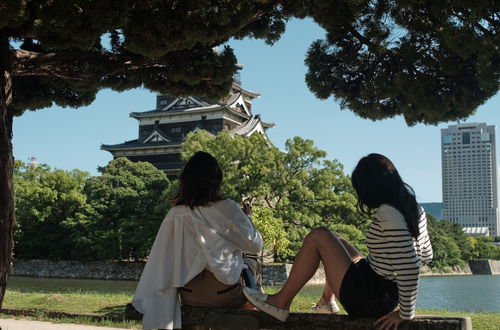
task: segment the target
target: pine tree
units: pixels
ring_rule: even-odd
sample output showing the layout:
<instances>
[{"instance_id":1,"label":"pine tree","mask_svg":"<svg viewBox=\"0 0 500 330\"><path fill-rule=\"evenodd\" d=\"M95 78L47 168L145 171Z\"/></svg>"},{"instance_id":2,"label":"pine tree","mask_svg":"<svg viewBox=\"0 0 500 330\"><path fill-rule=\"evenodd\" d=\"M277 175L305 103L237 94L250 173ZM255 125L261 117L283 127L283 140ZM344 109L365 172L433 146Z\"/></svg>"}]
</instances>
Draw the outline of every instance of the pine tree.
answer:
<instances>
[{"instance_id":1,"label":"pine tree","mask_svg":"<svg viewBox=\"0 0 500 330\"><path fill-rule=\"evenodd\" d=\"M13 186L12 122L14 116L22 115L23 111L41 109L55 104L65 107L78 107L90 104L99 90L105 88L121 91L142 86L153 91L175 95L195 95L215 99L226 95L231 86L236 67L236 59L231 48L216 49L231 37L240 38L248 37L263 38L270 44L283 32L285 18L276 1L206 0L163 1L157 0L3 0L0 6L0 309L2 304L11 263L12 231L14 221Z\"/></svg>"},{"instance_id":2,"label":"pine tree","mask_svg":"<svg viewBox=\"0 0 500 330\"><path fill-rule=\"evenodd\" d=\"M14 221L13 188L12 119L27 110L36 110L54 105L77 107L90 104L99 90L105 88L121 91L141 86L157 92L175 95L194 95L217 99L228 92L236 69L236 59L230 47L215 50L232 38L262 38L271 44L283 33L287 19L311 17L328 31L325 40L313 42L306 60L309 70L306 79L310 89L321 99L333 95L345 107L366 118L379 119L402 114L410 125L417 122L432 123L466 117L498 90L499 62L499 3L492 0L461 1L373 0L261 0L257 1L239 0L1 0L0 5L0 309L4 294L11 261L12 229Z\"/></svg>"}]
</instances>

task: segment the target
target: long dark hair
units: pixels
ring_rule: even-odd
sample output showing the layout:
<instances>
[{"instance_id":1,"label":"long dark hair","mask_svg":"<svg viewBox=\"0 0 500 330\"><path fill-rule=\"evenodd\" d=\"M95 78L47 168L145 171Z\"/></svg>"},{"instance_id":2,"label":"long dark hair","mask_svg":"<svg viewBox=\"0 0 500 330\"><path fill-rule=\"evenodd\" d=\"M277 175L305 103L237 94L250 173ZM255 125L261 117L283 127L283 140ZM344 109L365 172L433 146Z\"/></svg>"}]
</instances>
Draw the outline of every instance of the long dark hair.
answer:
<instances>
[{"instance_id":1,"label":"long dark hair","mask_svg":"<svg viewBox=\"0 0 500 330\"><path fill-rule=\"evenodd\" d=\"M352 174L352 183L358 198L358 209L363 215L372 216L376 209L382 204L387 204L397 209L403 214L412 237L417 238L419 234L419 224L420 212L413 189L403 181L393 163L386 157L379 154L373 153L362 158L358 163Z\"/></svg>"},{"instance_id":2,"label":"long dark hair","mask_svg":"<svg viewBox=\"0 0 500 330\"><path fill-rule=\"evenodd\" d=\"M205 152L199 151L192 156L185 165L179 177L180 184L179 189L176 195L173 199L175 205L186 205L193 209L196 206L206 206L215 201L221 200L220 191L223 175L217 160L211 155Z\"/></svg>"}]
</instances>

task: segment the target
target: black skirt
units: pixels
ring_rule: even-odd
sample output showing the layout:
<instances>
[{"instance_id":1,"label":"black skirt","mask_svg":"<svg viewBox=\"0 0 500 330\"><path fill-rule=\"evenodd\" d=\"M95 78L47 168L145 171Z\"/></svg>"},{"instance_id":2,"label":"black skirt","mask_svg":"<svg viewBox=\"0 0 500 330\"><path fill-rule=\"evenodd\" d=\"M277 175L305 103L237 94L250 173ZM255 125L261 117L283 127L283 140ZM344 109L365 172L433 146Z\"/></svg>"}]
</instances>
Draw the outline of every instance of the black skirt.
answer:
<instances>
[{"instance_id":1,"label":"black skirt","mask_svg":"<svg viewBox=\"0 0 500 330\"><path fill-rule=\"evenodd\" d=\"M353 262L345 274L341 284L339 300L349 315L356 317L380 317L392 311L398 304L398 291L396 283L386 279L375 273L366 259L362 259L356 263Z\"/></svg>"}]
</instances>

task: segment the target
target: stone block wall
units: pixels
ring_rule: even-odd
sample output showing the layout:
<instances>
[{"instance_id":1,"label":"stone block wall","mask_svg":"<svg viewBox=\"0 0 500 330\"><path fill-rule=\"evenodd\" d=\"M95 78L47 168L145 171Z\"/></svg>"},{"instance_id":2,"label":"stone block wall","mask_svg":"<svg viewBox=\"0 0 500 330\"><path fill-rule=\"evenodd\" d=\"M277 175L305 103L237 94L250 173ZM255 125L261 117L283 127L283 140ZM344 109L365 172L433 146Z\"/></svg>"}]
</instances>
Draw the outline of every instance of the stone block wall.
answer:
<instances>
[{"instance_id":1,"label":"stone block wall","mask_svg":"<svg viewBox=\"0 0 500 330\"><path fill-rule=\"evenodd\" d=\"M73 261L37 260L24 260L14 259L11 275L16 276L43 277L68 278L93 279L126 280L139 280L141 274L146 262L91 261L93 262ZM451 268L440 273L432 272L425 268L423 270L423 275L446 275L489 274L500 274L500 261L490 260L477 260L471 262L469 266ZM284 283L288 277L292 266L291 264L264 264L262 267L263 284L267 285L280 284ZM323 284L325 280L324 268L320 268L307 284Z\"/></svg>"},{"instance_id":2,"label":"stone block wall","mask_svg":"<svg viewBox=\"0 0 500 330\"><path fill-rule=\"evenodd\" d=\"M11 275L16 276L45 277L68 278L93 279L126 280L138 280L144 267L145 262L129 262L99 261L85 262L79 261L57 260L40 260L36 259L30 260L19 260L14 260Z\"/></svg>"},{"instance_id":3,"label":"stone block wall","mask_svg":"<svg viewBox=\"0 0 500 330\"><path fill-rule=\"evenodd\" d=\"M496 260L491 260L483 259L481 260L474 260L470 262L470 266L474 274L483 274L492 275L490 274L496 275L500 274L500 261Z\"/></svg>"},{"instance_id":4,"label":"stone block wall","mask_svg":"<svg viewBox=\"0 0 500 330\"><path fill-rule=\"evenodd\" d=\"M105 261L95 261L91 262L75 261L36 260L22 260L14 259L11 275L16 276L43 277L68 278L93 279L124 280L139 280L141 274L146 262L127 262ZM284 283L288 277L291 268L291 264L263 264L262 268L263 284L267 285L280 284ZM319 269L309 284L320 284L324 282L324 273L323 269Z\"/></svg>"}]
</instances>

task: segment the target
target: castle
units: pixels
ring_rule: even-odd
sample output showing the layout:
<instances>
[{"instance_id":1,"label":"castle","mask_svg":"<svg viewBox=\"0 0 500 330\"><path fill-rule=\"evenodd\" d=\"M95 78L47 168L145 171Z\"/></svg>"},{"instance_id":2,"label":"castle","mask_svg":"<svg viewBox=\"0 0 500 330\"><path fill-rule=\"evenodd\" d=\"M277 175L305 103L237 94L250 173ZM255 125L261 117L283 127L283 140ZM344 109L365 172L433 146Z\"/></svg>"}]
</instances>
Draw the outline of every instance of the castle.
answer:
<instances>
[{"instance_id":1,"label":"castle","mask_svg":"<svg viewBox=\"0 0 500 330\"><path fill-rule=\"evenodd\" d=\"M124 143L111 145L105 144L101 145L101 149L108 151L112 154L114 158L125 157L133 161L145 161L149 162L159 169L164 170L169 177L176 177L184 165L181 159L182 143L188 133L203 129L215 135L222 130L227 130L243 136L248 136L256 132L266 135L266 129L274 127L274 123L263 122L259 116L252 113L252 100L261 95L242 88L240 82L235 80L229 93L226 97L218 101L209 101L203 98L191 97L173 97L165 95L157 95L156 109L148 111L130 113L130 117L137 119L139 123L138 138Z\"/></svg>"}]
</instances>

